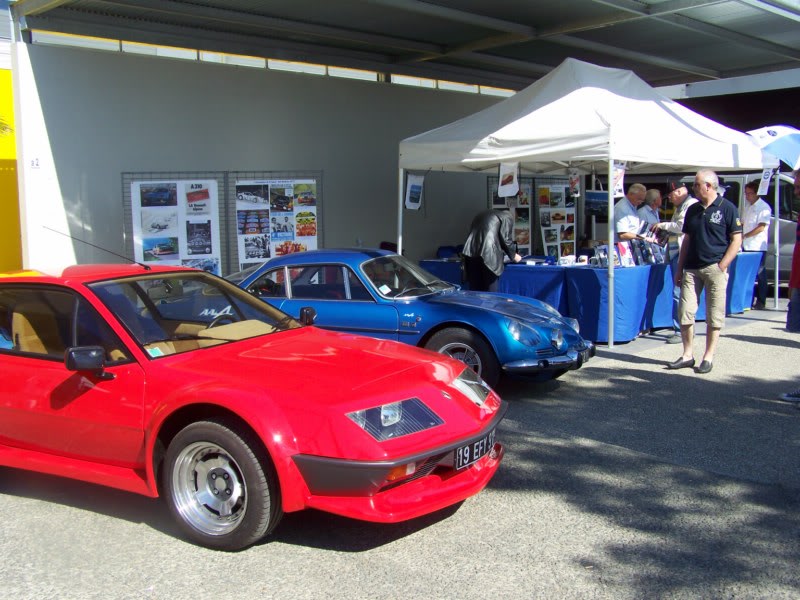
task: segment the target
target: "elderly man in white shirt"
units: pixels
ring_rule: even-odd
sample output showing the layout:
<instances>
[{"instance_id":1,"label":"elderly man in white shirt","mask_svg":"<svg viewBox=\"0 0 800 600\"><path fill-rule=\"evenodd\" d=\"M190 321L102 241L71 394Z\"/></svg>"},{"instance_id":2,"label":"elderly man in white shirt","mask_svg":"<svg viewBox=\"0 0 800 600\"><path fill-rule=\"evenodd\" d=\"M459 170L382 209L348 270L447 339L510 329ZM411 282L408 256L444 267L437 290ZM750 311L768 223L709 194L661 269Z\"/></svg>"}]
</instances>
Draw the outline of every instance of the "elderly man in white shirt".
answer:
<instances>
[{"instance_id":1,"label":"elderly man in white shirt","mask_svg":"<svg viewBox=\"0 0 800 600\"><path fill-rule=\"evenodd\" d=\"M614 207L615 229L614 242L625 241L629 241L640 237L642 232L644 223L637 211L638 207L645 201L646 190L645 186L639 183L635 183L630 186L626 195L616 203Z\"/></svg>"},{"instance_id":2,"label":"elderly man in white shirt","mask_svg":"<svg viewBox=\"0 0 800 600\"><path fill-rule=\"evenodd\" d=\"M660 219L659 210L662 204L662 196L660 190L654 188L646 190L646 193L643 205L639 207L637 211L641 220L647 223L647 228L651 229L653 225L659 223Z\"/></svg>"},{"instance_id":3,"label":"elderly man in white shirt","mask_svg":"<svg viewBox=\"0 0 800 600\"><path fill-rule=\"evenodd\" d=\"M651 230L655 233L663 231L668 233L668 255L673 274L677 267L677 262L684 236L683 227L687 210L691 205L699 201L689 194L689 185L680 181L672 181L668 183L668 192L667 197L674 207L674 211L670 221L657 223L651 226ZM680 300L680 288L673 285L673 333L665 341L671 344L681 343L680 325L677 318L677 311Z\"/></svg>"},{"instance_id":4,"label":"elderly man in white shirt","mask_svg":"<svg viewBox=\"0 0 800 600\"><path fill-rule=\"evenodd\" d=\"M765 259L768 246L768 234L772 215L772 211L767 203L758 197L758 181L753 181L745 184L745 204L742 216L743 226L743 241L742 245L743 251L754 252L761 252L761 259L757 275L756 298L752 308L759 310L764 310L768 291L768 285L765 267Z\"/></svg>"}]
</instances>

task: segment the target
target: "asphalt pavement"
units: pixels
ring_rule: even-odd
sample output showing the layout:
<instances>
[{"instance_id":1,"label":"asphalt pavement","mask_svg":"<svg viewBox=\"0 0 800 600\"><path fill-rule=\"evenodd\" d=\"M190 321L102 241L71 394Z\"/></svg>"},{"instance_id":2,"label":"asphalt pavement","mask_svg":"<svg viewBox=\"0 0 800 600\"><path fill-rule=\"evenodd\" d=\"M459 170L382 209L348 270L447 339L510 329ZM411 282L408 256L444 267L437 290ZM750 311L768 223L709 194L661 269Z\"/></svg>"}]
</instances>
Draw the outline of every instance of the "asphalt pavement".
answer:
<instances>
[{"instance_id":1,"label":"asphalt pavement","mask_svg":"<svg viewBox=\"0 0 800 600\"><path fill-rule=\"evenodd\" d=\"M2 598L194 598L210 595L239 598L587 598L616 599L667 598L800 598L800 409L777 399L780 394L800 387L797 353L800 335L785 332L785 299L778 308L728 317L711 374L699 375L688 369L669 371L665 365L679 356L680 346L664 344L665 331L612 347L600 346L597 356L579 370L547 384L503 381L498 390L511 406L497 436L508 446L504 463L486 490L458 506L415 521L389 526L362 523L313 511L289 514L265 543L232 555L195 547L180 539L160 501L51 477L0 468L0 493L5 523L0 541ZM695 349L699 360L704 339L700 325Z\"/></svg>"}]
</instances>

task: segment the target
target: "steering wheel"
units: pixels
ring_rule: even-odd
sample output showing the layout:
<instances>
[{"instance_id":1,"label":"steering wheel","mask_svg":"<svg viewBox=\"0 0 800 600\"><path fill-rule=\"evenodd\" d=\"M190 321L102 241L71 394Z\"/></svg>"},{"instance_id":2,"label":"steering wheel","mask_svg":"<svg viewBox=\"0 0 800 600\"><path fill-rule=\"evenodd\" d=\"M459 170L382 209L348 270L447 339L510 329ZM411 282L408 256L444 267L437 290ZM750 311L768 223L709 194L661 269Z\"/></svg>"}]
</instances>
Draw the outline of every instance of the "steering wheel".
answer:
<instances>
[{"instance_id":1,"label":"steering wheel","mask_svg":"<svg viewBox=\"0 0 800 600\"><path fill-rule=\"evenodd\" d=\"M237 320L234 316L228 313L223 313L218 315L208 324L207 328L211 328L215 327L224 321L228 321L232 323Z\"/></svg>"}]
</instances>

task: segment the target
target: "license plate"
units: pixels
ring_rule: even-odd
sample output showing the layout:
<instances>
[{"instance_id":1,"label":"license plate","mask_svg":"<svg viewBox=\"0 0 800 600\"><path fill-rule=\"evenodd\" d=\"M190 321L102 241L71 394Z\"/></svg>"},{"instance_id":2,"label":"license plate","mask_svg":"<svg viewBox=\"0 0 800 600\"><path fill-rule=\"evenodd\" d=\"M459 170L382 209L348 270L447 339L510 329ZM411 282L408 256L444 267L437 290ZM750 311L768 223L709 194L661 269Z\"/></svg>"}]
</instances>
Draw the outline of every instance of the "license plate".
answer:
<instances>
[{"instance_id":1,"label":"license plate","mask_svg":"<svg viewBox=\"0 0 800 600\"><path fill-rule=\"evenodd\" d=\"M486 455L494 446L495 442L495 431L493 428L487 435L480 439L460 447L455 450L455 469L459 470L467 467Z\"/></svg>"}]
</instances>

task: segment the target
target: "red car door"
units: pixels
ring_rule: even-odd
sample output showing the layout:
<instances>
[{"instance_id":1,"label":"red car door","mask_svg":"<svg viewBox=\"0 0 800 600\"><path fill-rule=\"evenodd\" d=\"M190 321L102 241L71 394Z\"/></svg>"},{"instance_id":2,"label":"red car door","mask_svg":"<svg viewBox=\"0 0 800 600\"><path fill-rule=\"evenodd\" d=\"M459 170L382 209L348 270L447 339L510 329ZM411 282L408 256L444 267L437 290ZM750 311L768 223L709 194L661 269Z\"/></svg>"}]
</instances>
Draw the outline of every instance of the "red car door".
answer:
<instances>
[{"instance_id":1,"label":"red car door","mask_svg":"<svg viewBox=\"0 0 800 600\"><path fill-rule=\"evenodd\" d=\"M142 369L99 315L78 295L66 289L32 287L3 290L4 307L13 313L11 332L13 347L0 352L0 444L122 466L134 466L143 462L143 410L144 376ZM102 345L107 347L109 365L106 370L114 378L101 378L94 374L67 370L63 357L65 348L72 345ZM33 332L37 326L49 329L49 334Z\"/></svg>"}]
</instances>

